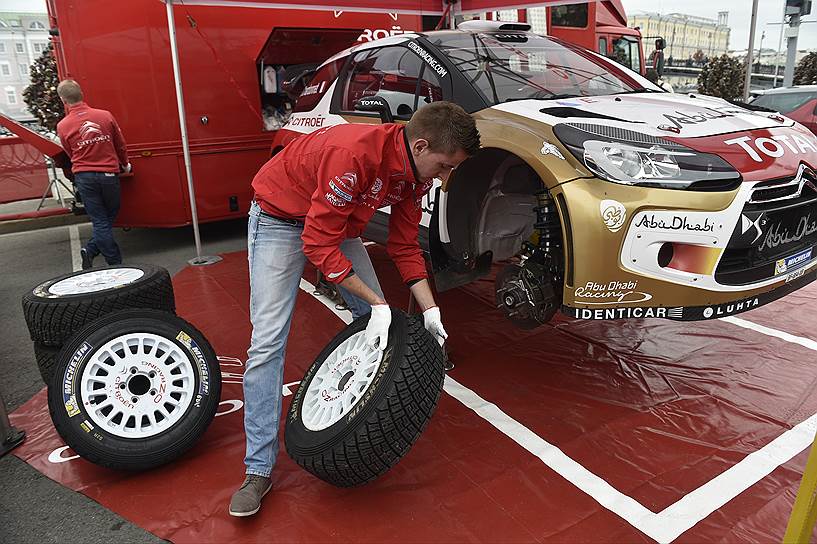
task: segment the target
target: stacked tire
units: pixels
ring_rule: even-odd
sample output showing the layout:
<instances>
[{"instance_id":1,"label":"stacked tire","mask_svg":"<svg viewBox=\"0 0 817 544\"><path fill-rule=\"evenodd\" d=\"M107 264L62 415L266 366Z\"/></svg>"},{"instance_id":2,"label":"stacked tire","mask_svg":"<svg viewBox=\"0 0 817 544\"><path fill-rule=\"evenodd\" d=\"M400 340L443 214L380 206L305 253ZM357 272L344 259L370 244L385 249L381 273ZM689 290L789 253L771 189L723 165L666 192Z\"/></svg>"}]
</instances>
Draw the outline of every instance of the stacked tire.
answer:
<instances>
[{"instance_id":1,"label":"stacked tire","mask_svg":"<svg viewBox=\"0 0 817 544\"><path fill-rule=\"evenodd\" d=\"M217 358L208 341L194 326L175 315L175 300L169 273L162 268L142 265L130 265L100 268L64 275L42 283L23 296L23 308L41 375L48 386L49 409L54 426L68 445L83 458L111 469L144 470L169 462L186 452L204 432L214 417L220 398L221 378Z\"/></svg>"},{"instance_id":2,"label":"stacked tire","mask_svg":"<svg viewBox=\"0 0 817 544\"><path fill-rule=\"evenodd\" d=\"M169 272L163 268L147 265L129 265L99 268L62 275L37 285L22 297L23 311L34 347L39 371L46 385L50 385L60 348L78 331L95 320L114 311L137 308L150 308L175 314L175 297Z\"/></svg>"}]
</instances>

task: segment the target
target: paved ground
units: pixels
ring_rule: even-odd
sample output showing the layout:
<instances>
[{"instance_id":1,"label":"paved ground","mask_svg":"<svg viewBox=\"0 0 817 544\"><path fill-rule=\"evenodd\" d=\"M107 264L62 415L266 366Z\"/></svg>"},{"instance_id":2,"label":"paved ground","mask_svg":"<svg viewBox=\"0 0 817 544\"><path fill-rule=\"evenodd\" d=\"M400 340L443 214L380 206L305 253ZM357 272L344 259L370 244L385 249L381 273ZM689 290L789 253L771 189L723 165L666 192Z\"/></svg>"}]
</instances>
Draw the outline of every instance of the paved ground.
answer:
<instances>
[{"instance_id":1,"label":"paved ground","mask_svg":"<svg viewBox=\"0 0 817 544\"><path fill-rule=\"evenodd\" d=\"M53 482L10 454L0 459L0 543L27 543L62 542L71 534L71 541L88 543L103 542L163 542L161 540L88 499ZM0 392L10 413L44 387L36 366L32 345L24 321L20 300L22 295L36 284L72 270L72 259L70 229L77 229L81 240L87 239L92 231L88 223L0 235L0 323L3 329L0 344ZM195 256L192 227L175 229L135 229L116 232L126 263L146 263L164 266L173 275L187 265L187 260ZM246 221L239 220L201 226L203 254L215 254L240 250L246 248Z\"/></svg>"}]
</instances>

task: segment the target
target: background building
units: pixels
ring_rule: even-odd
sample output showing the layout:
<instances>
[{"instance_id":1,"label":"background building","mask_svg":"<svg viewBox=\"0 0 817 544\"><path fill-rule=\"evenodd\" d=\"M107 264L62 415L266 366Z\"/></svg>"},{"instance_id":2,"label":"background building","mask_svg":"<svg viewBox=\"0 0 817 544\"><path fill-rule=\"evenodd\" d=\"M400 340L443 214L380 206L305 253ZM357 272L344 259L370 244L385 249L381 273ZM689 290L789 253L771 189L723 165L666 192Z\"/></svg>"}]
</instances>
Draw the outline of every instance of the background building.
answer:
<instances>
[{"instance_id":1,"label":"background building","mask_svg":"<svg viewBox=\"0 0 817 544\"><path fill-rule=\"evenodd\" d=\"M27 111L22 92L29 83L29 67L48 45L49 40L47 15L40 13L14 13L0 12L0 112L17 120L29 120L32 116Z\"/></svg>"},{"instance_id":2,"label":"background building","mask_svg":"<svg viewBox=\"0 0 817 544\"><path fill-rule=\"evenodd\" d=\"M699 50L707 57L719 56L728 52L730 29L728 25L728 12L719 12L717 20L677 13L663 15L656 13L645 13L628 16L628 27L639 27L644 38L644 55L652 54L654 38L660 36L666 40L665 59L672 57L674 63L686 61L694 56Z\"/></svg>"}]
</instances>

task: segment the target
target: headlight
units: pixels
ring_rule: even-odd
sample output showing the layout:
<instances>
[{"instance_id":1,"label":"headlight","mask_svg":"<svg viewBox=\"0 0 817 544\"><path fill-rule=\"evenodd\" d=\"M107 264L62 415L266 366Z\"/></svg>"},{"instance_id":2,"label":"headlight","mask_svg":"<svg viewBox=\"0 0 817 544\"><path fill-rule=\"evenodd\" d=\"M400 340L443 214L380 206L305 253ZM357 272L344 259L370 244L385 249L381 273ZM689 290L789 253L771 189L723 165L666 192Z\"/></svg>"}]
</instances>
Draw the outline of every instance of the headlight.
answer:
<instances>
[{"instance_id":1,"label":"headlight","mask_svg":"<svg viewBox=\"0 0 817 544\"><path fill-rule=\"evenodd\" d=\"M598 177L615 183L664 188L706 190L731 190L741 182L741 176L727 162L715 155L700 153L668 140L614 127L584 124L561 124L554 127L554 133L576 158Z\"/></svg>"}]
</instances>

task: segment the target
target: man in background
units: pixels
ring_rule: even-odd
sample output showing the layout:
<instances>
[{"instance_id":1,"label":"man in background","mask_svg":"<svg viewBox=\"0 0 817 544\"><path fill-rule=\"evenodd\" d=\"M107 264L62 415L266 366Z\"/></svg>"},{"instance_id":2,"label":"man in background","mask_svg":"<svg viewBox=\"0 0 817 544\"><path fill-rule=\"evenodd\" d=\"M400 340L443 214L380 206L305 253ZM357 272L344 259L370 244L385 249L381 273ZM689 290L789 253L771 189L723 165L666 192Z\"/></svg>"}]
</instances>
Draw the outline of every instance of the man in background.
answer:
<instances>
[{"instance_id":1,"label":"man in background","mask_svg":"<svg viewBox=\"0 0 817 544\"><path fill-rule=\"evenodd\" d=\"M57 124L57 132L63 147L71 160L75 183L79 191L87 213L91 220L93 229L91 238L80 251L83 270L91 268L95 257L101 253L109 266L122 263L121 251L113 236L112 228L120 207L120 197L119 172L130 172L131 166L128 160L125 141L118 125L111 113L105 110L92 108L84 102L80 86L75 80L66 79L58 85L57 92L66 109L66 116Z\"/></svg>"}]
</instances>

